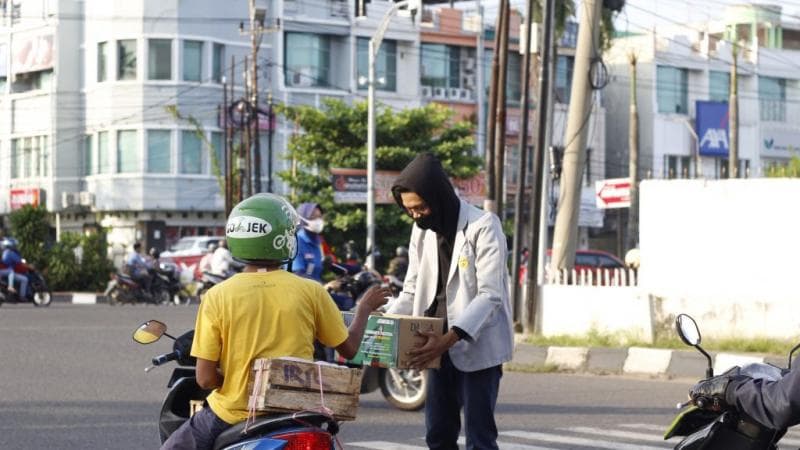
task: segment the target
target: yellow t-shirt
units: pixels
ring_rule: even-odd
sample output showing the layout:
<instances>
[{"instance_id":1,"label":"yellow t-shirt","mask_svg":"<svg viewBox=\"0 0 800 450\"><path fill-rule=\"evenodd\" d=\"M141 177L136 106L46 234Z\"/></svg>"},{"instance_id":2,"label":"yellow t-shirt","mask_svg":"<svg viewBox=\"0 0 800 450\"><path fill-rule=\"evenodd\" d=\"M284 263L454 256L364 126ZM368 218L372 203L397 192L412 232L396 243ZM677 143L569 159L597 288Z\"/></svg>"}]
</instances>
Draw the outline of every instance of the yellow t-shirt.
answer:
<instances>
[{"instance_id":1,"label":"yellow t-shirt","mask_svg":"<svg viewBox=\"0 0 800 450\"><path fill-rule=\"evenodd\" d=\"M318 282L302 278L284 270L270 272L240 273L211 289L205 294L197 315L191 356L218 362L224 377L223 385L215 389L208 397L209 406L225 422L233 424L247 419L248 394L248 381L254 359L286 356L313 359L313 342L315 338L328 347L336 347L346 340L348 333L340 312L331 297Z\"/></svg>"}]
</instances>

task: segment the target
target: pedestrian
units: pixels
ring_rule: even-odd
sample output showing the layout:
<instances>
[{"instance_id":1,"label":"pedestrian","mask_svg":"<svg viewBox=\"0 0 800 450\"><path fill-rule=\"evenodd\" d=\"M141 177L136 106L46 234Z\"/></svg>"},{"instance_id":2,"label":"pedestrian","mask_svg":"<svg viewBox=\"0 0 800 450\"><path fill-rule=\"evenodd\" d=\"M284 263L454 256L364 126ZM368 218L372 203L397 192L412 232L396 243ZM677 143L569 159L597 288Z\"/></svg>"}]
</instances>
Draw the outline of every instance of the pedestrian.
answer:
<instances>
[{"instance_id":1,"label":"pedestrian","mask_svg":"<svg viewBox=\"0 0 800 450\"><path fill-rule=\"evenodd\" d=\"M392 193L399 206L414 220L409 245L409 265L402 293L388 305L388 313L444 318L444 333L422 332L427 341L409 352L411 365L416 368L423 368L441 355L441 368L429 370L429 381L425 405L426 441L430 449L456 449L461 426L460 413L463 408L467 449L497 449L497 430L494 415L503 363L512 359L513 337L508 289L507 247L500 220L495 214L478 209L458 197L438 159L429 152L419 155L402 171L392 187Z\"/></svg>"},{"instance_id":2,"label":"pedestrian","mask_svg":"<svg viewBox=\"0 0 800 450\"><path fill-rule=\"evenodd\" d=\"M261 193L244 200L232 209L226 227L226 237L233 257L246 263L243 272L213 287L205 294L197 315L191 355L197 358L196 379L200 388L213 390L206 400L208 404L177 429L163 445L161 449L211 449L217 436L232 425L247 419L251 363L256 358L293 357L311 360L314 338L335 349L346 358L354 357L362 340L368 316L374 309L383 305L390 294L387 289L375 285L362 296L351 325L347 328L334 302L319 283L298 276L282 268L297 254L296 228L299 219L294 209L283 197L272 194Z\"/></svg>"}]
</instances>

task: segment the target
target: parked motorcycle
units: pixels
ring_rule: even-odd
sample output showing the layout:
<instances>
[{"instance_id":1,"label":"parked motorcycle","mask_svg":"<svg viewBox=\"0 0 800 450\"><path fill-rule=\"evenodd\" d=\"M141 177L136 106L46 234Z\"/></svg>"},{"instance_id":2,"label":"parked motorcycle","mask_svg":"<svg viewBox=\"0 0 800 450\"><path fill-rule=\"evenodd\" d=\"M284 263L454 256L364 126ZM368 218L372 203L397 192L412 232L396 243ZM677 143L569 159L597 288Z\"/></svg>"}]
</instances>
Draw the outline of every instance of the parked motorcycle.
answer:
<instances>
[{"instance_id":1,"label":"parked motorcycle","mask_svg":"<svg viewBox=\"0 0 800 450\"><path fill-rule=\"evenodd\" d=\"M673 448L681 450L776 450L779 440L785 435L786 429L776 430L765 427L743 413L730 409L716 412L703 409L711 399L701 397L694 401L690 401L677 405L680 411L664 435L664 440L676 436L686 436ZM700 346L701 338L699 329L695 321L689 315L679 314L676 320L676 326L679 337L687 345L694 347L708 359L708 367L706 371L706 378L714 377L711 356ZM767 381L774 381L779 379L788 371L769 364L753 363L740 368L740 374ZM792 355L800 346L799 344L790 351L789 366L791 365Z\"/></svg>"},{"instance_id":2,"label":"parked motorcycle","mask_svg":"<svg viewBox=\"0 0 800 450\"><path fill-rule=\"evenodd\" d=\"M339 425L333 418L319 413L307 412L297 413L259 416L245 428L245 421L234 425L219 435L215 441L213 448L217 450L230 450L255 449L272 450L287 449L334 450L334 436L338 433ZM138 327L133 334L133 339L140 344L152 344L164 336L173 340L173 351L153 358L152 365L144 370L147 372L170 361L175 361L179 365L174 370L167 384L168 392L162 404L158 425L161 443L165 442L191 415L196 408L201 406L210 391L202 389L198 386L195 377L196 358L190 356L194 330L189 331L177 337L167 335L167 325L156 320L150 320Z\"/></svg>"},{"instance_id":3,"label":"parked motorcycle","mask_svg":"<svg viewBox=\"0 0 800 450\"><path fill-rule=\"evenodd\" d=\"M382 394L389 404L401 410L414 411L421 409L425 403L428 376L427 371L408 369L383 368L364 366L364 375L362 380L361 393L367 393L372 392L380 388ZM336 282L329 284L328 288L332 295L336 294L341 296L349 295L352 300L352 305L372 284L381 284L381 277L373 271L361 270L354 274L352 268L339 265L332 263L331 268L337 275Z\"/></svg>"},{"instance_id":4,"label":"parked motorcycle","mask_svg":"<svg viewBox=\"0 0 800 450\"><path fill-rule=\"evenodd\" d=\"M52 300L52 293L41 273L35 269L33 265L24 262L16 268L18 273L24 274L28 279L28 283L26 295L23 299L17 294L8 291L7 277L0 277L0 306L3 302L14 303L20 303L29 302L38 307L44 307L49 306Z\"/></svg>"}]
</instances>

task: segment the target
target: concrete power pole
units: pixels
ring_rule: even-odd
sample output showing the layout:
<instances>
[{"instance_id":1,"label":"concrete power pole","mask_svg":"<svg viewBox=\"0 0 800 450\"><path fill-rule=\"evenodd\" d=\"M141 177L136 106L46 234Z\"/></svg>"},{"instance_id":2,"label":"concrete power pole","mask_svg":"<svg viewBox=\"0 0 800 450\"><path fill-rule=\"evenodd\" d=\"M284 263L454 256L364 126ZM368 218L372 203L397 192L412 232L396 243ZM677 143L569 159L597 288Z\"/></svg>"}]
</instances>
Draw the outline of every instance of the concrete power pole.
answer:
<instances>
[{"instance_id":1,"label":"concrete power pole","mask_svg":"<svg viewBox=\"0 0 800 450\"><path fill-rule=\"evenodd\" d=\"M499 13L496 21L492 63L492 69L490 81L490 94L488 112L489 114L487 122L487 133L485 137L486 149L484 157L485 161L487 196L484 205L484 210L495 212L496 208L495 182L494 181L495 174L494 163L494 149L496 128L495 124L496 118L498 99L498 90L501 86L498 82L499 70L499 53L497 50L500 46L500 41L501 31L504 26L504 20L506 19L505 0L501 0Z\"/></svg>"},{"instance_id":2,"label":"concrete power pole","mask_svg":"<svg viewBox=\"0 0 800 450\"><path fill-rule=\"evenodd\" d=\"M508 48L510 13L510 0L501 0L504 13L503 29L499 30L500 35L500 47L494 50L499 54L499 71L497 81L497 107L494 152L494 186L495 211L501 220L503 220L504 186L505 146L507 99L506 95L508 60Z\"/></svg>"},{"instance_id":3,"label":"concrete power pole","mask_svg":"<svg viewBox=\"0 0 800 450\"><path fill-rule=\"evenodd\" d=\"M258 60L258 54L264 32L273 30L265 30L264 25L266 13L265 9L256 7L255 0L249 0L249 19L250 23L249 30L245 31L240 23L240 33L250 34L252 65L250 72L250 86L251 94L249 100L251 104L250 115L248 118L248 127L250 134L252 145L253 157L252 161L248 158L248 167L252 162L255 167L253 171L254 177L253 189L250 194L257 193L262 191L261 184L262 173L261 172L261 153L259 131L259 125ZM271 120L269 124L271 128Z\"/></svg>"},{"instance_id":4,"label":"concrete power pole","mask_svg":"<svg viewBox=\"0 0 800 450\"><path fill-rule=\"evenodd\" d=\"M566 147L564 152L562 180L560 184L559 207L556 218L552 256L552 269L573 268L577 243L578 221L582 175L586 157L587 126L591 112L591 99L593 94L590 77L590 70L595 53L595 46L599 41L599 22L602 5L602 0L583 0L575 59L574 77L572 81L568 120L565 136Z\"/></svg>"},{"instance_id":5,"label":"concrete power pole","mask_svg":"<svg viewBox=\"0 0 800 450\"><path fill-rule=\"evenodd\" d=\"M739 176L738 171L738 81L738 65L739 45L734 43L732 49L732 55L733 63L731 68L730 83L729 108L729 159L728 178L736 178Z\"/></svg>"},{"instance_id":6,"label":"concrete power pole","mask_svg":"<svg viewBox=\"0 0 800 450\"><path fill-rule=\"evenodd\" d=\"M637 69L636 71L637 58L635 53L631 52L629 58L631 74L630 89L630 112L629 135L629 166L630 188L630 201L627 236L627 249L635 248L638 244L638 183L639 179L638 172L638 154L639 138L638 119L637 96L636 92L637 86Z\"/></svg>"}]
</instances>

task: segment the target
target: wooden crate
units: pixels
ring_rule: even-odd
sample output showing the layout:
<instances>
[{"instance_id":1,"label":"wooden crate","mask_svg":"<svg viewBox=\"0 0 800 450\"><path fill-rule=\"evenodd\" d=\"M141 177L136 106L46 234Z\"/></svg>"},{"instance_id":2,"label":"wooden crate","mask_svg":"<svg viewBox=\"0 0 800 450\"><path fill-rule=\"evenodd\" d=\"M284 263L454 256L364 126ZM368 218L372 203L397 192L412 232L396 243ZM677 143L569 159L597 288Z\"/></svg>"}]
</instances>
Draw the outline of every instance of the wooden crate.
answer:
<instances>
[{"instance_id":1,"label":"wooden crate","mask_svg":"<svg viewBox=\"0 0 800 450\"><path fill-rule=\"evenodd\" d=\"M357 412L363 370L359 368L354 369L346 367L291 358L275 358L271 359L258 359L254 361L250 379L251 393L249 406L259 411L288 412L319 410L324 402L324 406L330 409L337 420L354 420ZM320 379L322 386L320 390Z\"/></svg>"}]
</instances>

